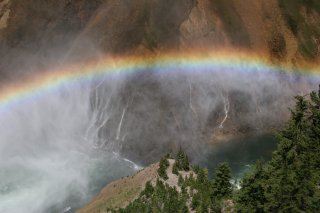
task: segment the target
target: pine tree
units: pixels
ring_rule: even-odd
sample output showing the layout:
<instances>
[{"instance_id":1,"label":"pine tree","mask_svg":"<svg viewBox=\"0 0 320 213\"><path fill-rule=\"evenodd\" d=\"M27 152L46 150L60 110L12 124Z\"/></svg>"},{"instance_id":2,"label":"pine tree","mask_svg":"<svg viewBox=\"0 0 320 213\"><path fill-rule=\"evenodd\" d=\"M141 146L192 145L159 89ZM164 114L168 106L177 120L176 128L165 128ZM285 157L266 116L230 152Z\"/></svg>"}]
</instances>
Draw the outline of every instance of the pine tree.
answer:
<instances>
[{"instance_id":1,"label":"pine tree","mask_svg":"<svg viewBox=\"0 0 320 213\"><path fill-rule=\"evenodd\" d=\"M150 197L154 191L154 189L150 181L148 181L145 186L145 187L144 191L140 194L143 196L144 194L146 197Z\"/></svg>"},{"instance_id":2,"label":"pine tree","mask_svg":"<svg viewBox=\"0 0 320 213\"><path fill-rule=\"evenodd\" d=\"M192 209L195 209L193 210L197 209L200 204L200 197L199 193L197 193L193 195L191 205Z\"/></svg>"},{"instance_id":3,"label":"pine tree","mask_svg":"<svg viewBox=\"0 0 320 213\"><path fill-rule=\"evenodd\" d=\"M230 181L231 181L231 170L228 164L226 163L222 163L222 165L221 163L216 171L215 177L213 181L212 198L214 198L214 197L219 199L224 198L232 197L233 187Z\"/></svg>"},{"instance_id":4,"label":"pine tree","mask_svg":"<svg viewBox=\"0 0 320 213\"><path fill-rule=\"evenodd\" d=\"M173 165L172 169L172 173L176 175L179 175L178 167L176 161Z\"/></svg>"},{"instance_id":5,"label":"pine tree","mask_svg":"<svg viewBox=\"0 0 320 213\"><path fill-rule=\"evenodd\" d=\"M172 157L171 152L169 152L163 157L167 159L172 159Z\"/></svg>"},{"instance_id":6,"label":"pine tree","mask_svg":"<svg viewBox=\"0 0 320 213\"><path fill-rule=\"evenodd\" d=\"M168 158L164 157L160 160L160 164L164 164L162 165L167 168L169 167L169 163Z\"/></svg>"},{"instance_id":7,"label":"pine tree","mask_svg":"<svg viewBox=\"0 0 320 213\"><path fill-rule=\"evenodd\" d=\"M181 206L183 207L179 210L179 213L189 213L189 210L185 203Z\"/></svg>"},{"instance_id":8,"label":"pine tree","mask_svg":"<svg viewBox=\"0 0 320 213\"><path fill-rule=\"evenodd\" d=\"M260 213L264 212L264 206L266 202L266 199L264 194L265 180L267 179L267 175L263 167L263 164L259 161L258 161L251 170L241 181L241 190L239 190L237 195L236 198L236 203L237 207L240 212L249 212L247 213L253 212Z\"/></svg>"},{"instance_id":9,"label":"pine tree","mask_svg":"<svg viewBox=\"0 0 320 213\"><path fill-rule=\"evenodd\" d=\"M279 132L279 144L270 161L264 164L258 161L244 177L241 182L241 188L237 193L235 197L236 206L238 212L309 212L320 212L320 88L318 93L314 92L310 94L310 100L300 96L296 97L296 106L291 112L291 117L285 129ZM171 187L163 181L158 178L155 186L153 187L150 182L146 183L145 189L136 200L130 203L126 208L117 210L110 210L114 212L128 213L135 212L178 212L185 213L189 211L187 205L189 197L191 200L191 208L196 212L221 212L222 204L226 198L231 198L233 193L233 187L230 181L231 177L231 173L229 165L224 163L217 168L213 182L209 181L207 170L197 167L193 167L196 172L197 176L193 177L192 173L184 181L180 174L178 181L182 192L178 192L175 187ZM180 149L176 157L176 169L185 170L189 164L187 156ZM169 165L168 159L161 159L158 172L160 177L166 175L166 170Z\"/></svg>"},{"instance_id":10,"label":"pine tree","mask_svg":"<svg viewBox=\"0 0 320 213\"><path fill-rule=\"evenodd\" d=\"M196 180L197 180L198 185L204 184L207 180L208 178L207 179L207 174L205 170L204 169L200 169L198 172L198 175Z\"/></svg>"},{"instance_id":11,"label":"pine tree","mask_svg":"<svg viewBox=\"0 0 320 213\"><path fill-rule=\"evenodd\" d=\"M187 155L183 152L181 147L180 147L176 157L176 163L178 170L189 171L190 169L189 159Z\"/></svg>"},{"instance_id":12,"label":"pine tree","mask_svg":"<svg viewBox=\"0 0 320 213\"><path fill-rule=\"evenodd\" d=\"M182 161L182 166L184 171L189 171L190 170L189 159L187 155L185 154L184 153L183 163Z\"/></svg>"},{"instance_id":13,"label":"pine tree","mask_svg":"<svg viewBox=\"0 0 320 213\"><path fill-rule=\"evenodd\" d=\"M291 111L291 118L288 123L287 128L280 132L279 136L280 142L276 151L273 156L271 161L268 166L271 176L267 181L265 193L267 201L265 205L265 211L279 212L283 211L288 212L317 212L320 210L319 174L317 167L317 163L319 154L313 150L319 150L319 138L317 135L317 127L313 128L314 124L318 124L319 120L317 109L317 98L315 93L311 93L311 102L301 96L297 96L295 109Z\"/></svg>"},{"instance_id":14,"label":"pine tree","mask_svg":"<svg viewBox=\"0 0 320 213\"><path fill-rule=\"evenodd\" d=\"M311 152L310 154L312 159L312 164L317 175L320 176L320 125L320 84L318 93L314 92L310 93L310 98L311 100L309 104L310 111L310 115L309 116L310 122L309 127L310 125L309 133L310 141L309 145L311 146L309 148Z\"/></svg>"},{"instance_id":15,"label":"pine tree","mask_svg":"<svg viewBox=\"0 0 320 213\"><path fill-rule=\"evenodd\" d=\"M184 184L184 180L182 176L180 175L179 174L178 181L178 185L181 186Z\"/></svg>"},{"instance_id":16,"label":"pine tree","mask_svg":"<svg viewBox=\"0 0 320 213\"><path fill-rule=\"evenodd\" d=\"M169 162L167 158L162 158L160 161L159 165L159 169L157 171L159 176L165 180L169 179L168 178L166 171L169 166Z\"/></svg>"},{"instance_id":17,"label":"pine tree","mask_svg":"<svg viewBox=\"0 0 320 213\"><path fill-rule=\"evenodd\" d=\"M197 175L198 173L200 169L201 168L197 165L193 165L195 166L192 166L192 169Z\"/></svg>"}]
</instances>

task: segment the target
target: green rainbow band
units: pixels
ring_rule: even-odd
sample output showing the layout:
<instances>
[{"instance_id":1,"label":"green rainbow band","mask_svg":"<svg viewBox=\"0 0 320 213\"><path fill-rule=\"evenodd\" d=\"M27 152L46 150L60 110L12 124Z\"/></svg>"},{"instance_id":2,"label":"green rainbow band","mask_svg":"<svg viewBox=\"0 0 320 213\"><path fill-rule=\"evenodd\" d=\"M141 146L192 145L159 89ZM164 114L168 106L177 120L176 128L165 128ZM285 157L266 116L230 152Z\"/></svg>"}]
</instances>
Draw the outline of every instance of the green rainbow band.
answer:
<instances>
[{"instance_id":1,"label":"green rainbow band","mask_svg":"<svg viewBox=\"0 0 320 213\"><path fill-rule=\"evenodd\" d=\"M249 74L253 72L264 72L269 73L278 72L293 73L296 75L301 75L316 79L320 77L320 68L306 69L301 69L294 72L288 68L281 68L267 61L263 57L246 53L214 52L209 53L191 53L187 54L173 53L158 56L148 57L107 57L103 60L88 63L80 65L70 66L66 68L50 71L43 72L21 82L16 82L5 85L1 88L0 97L0 109L9 108L16 104L35 96L35 94L44 93L73 82L84 81L98 77L114 74L116 75L137 72L143 70L151 69L164 70L169 72L177 69L186 71L198 70L196 71L207 70L214 70L218 68L231 72L243 72Z\"/></svg>"}]
</instances>

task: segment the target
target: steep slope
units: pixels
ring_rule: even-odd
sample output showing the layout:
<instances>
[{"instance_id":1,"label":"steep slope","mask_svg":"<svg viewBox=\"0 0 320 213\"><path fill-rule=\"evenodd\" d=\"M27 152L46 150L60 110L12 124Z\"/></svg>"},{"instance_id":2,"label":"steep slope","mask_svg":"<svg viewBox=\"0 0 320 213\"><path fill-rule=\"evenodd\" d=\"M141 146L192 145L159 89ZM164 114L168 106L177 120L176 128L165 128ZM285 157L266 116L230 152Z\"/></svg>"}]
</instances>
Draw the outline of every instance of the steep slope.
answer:
<instances>
[{"instance_id":1,"label":"steep slope","mask_svg":"<svg viewBox=\"0 0 320 213\"><path fill-rule=\"evenodd\" d=\"M319 61L319 37L320 27L319 4L316 0L304 1L272 0L268 1L258 0L233 0L229 1L215 0L162 1L158 0L149 1L145 0L124 1L104 0L90 1L90 5L85 1L70 1L60 0L56 1L20 0L0 0L0 69L1 73L31 70L44 68L68 61L81 60L96 57L101 54L111 53L122 54L149 54L153 52L191 48L228 48L245 49L268 56L277 63L282 62L290 65L297 66L307 62Z\"/></svg>"},{"instance_id":2,"label":"steep slope","mask_svg":"<svg viewBox=\"0 0 320 213\"><path fill-rule=\"evenodd\" d=\"M287 10L288 4L284 7L279 0L264 1L260 0L232 0L228 1L216 0L177 0L173 2L168 0L99 0L88 3L83 0L76 1L0 0L1 27L0 32L0 82L8 79L20 79L25 74L58 66L64 66L69 63L76 63L108 55L143 54L147 57L153 57L171 50L181 51L197 49L217 49L244 50L260 54L263 59L269 58L276 63L284 63L293 67L301 65L309 60L315 63L320 57L309 58L302 54L301 41L316 38L319 20L318 10L310 8L306 3L297 3L294 10ZM274 128L281 125L286 115L283 110L275 114L269 114L277 104L282 104L286 110L287 99L282 98L282 94L287 94L285 89L276 88L273 84L275 79L260 79L257 85L262 91L264 102L260 98L253 81L247 78L235 85L222 75L195 79L188 76L163 78L152 72L149 69L127 78L123 84L118 84L119 94L110 96L114 105L108 123L102 124L99 134L103 140L114 141L125 141L121 147L122 152L129 158L137 162L143 158L153 162L159 157L155 152L164 153L168 148L173 150L181 145L187 150L200 150L198 142L215 141L241 133L245 133ZM107 95L113 88L99 85L99 94ZM121 136L117 133L123 116L125 120L123 127L126 132ZM289 24L291 19L297 24L296 29ZM307 28L309 37L301 37ZM300 14L297 18L287 11ZM236 89L226 89L227 81L228 87ZM186 143L193 146L184 147Z\"/></svg>"},{"instance_id":3,"label":"steep slope","mask_svg":"<svg viewBox=\"0 0 320 213\"><path fill-rule=\"evenodd\" d=\"M63 0L51 1L30 0L26 1L16 0L0 0L0 7L0 72L2 79L6 77L11 77L15 74L22 74L30 71L47 69L62 62L67 51L69 51L74 40L84 28L90 18L100 6L103 0L90 1L90 5L85 1L67 1ZM89 46L85 45L88 52Z\"/></svg>"},{"instance_id":4,"label":"steep slope","mask_svg":"<svg viewBox=\"0 0 320 213\"><path fill-rule=\"evenodd\" d=\"M157 174L157 170L160 166L157 164L153 164L132 176L123 178L110 183L103 189L101 191L88 205L76 212L79 213L94 213L103 212L110 208L115 208L124 207L130 203L133 200L138 197L138 196L145 186L146 182L155 180L158 176Z\"/></svg>"},{"instance_id":5,"label":"steep slope","mask_svg":"<svg viewBox=\"0 0 320 213\"><path fill-rule=\"evenodd\" d=\"M144 190L146 183L149 182L153 185L156 185L157 179L161 178L157 171L159 168L159 163L153 164L141 170L132 176L123 178L119 180L109 183L88 205L81 209L76 212L79 213L93 213L108 212L108 209L123 208L127 206L131 202L138 198L140 193ZM172 169L175 162L173 159L169 159L169 165L166 171L168 178L167 180L161 180L166 184L167 184L171 187L176 187L178 191L182 191L178 183L178 176L172 173ZM193 178L197 175L192 171L179 171L179 173L184 179L192 174Z\"/></svg>"},{"instance_id":6,"label":"steep slope","mask_svg":"<svg viewBox=\"0 0 320 213\"><path fill-rule=\"evenodd\" d=\"M290 3L278 0L265 1L261 0L257 1L253 0L239 1L241 0L226 1L216 0L212 1L204 0L198 0L196 5L192 10L188 19L182 24L181 29L182 44L186 47L202 45L204 47L212 46L213 47L219 46L233 48L242 48L249 49L255 52L262 53L267 55L276 62L283 62L289 65L297 65L305 61L319 60L319 46L318 37L319 39L318 28L320 19L318 18L319 14L317 8L313 9L305 3L301 3L295 8L298 18L294 19L297 27L293 29L290 25L290 18L288 21L288 11L291 11L290 4L296 5L298 1L290 1ZM309 54L305 52L304 43L309 43L312 53ZM309 37L302 37L307 33ZM301 26L309 26L307 27L300 27ZM318 48L318 51L314 50Z\"/></svg>"}]
</instances>

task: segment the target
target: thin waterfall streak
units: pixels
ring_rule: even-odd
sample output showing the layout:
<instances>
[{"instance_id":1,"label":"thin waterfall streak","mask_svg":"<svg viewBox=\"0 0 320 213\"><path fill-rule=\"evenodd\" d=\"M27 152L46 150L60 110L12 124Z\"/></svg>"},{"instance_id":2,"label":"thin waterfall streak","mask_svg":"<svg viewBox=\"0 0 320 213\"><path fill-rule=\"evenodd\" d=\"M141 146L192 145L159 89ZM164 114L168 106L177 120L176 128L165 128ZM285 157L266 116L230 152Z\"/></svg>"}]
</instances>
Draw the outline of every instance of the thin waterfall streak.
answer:
<instances>
[{"instance_id":1,"label":"thin waterfall streak","mask_svg":"<svg viewBox=\"0 0 320 213\"><path fill-rule=\"evenodd\" d=\"M95 95L95 105L96 111L99 107L99 103L98 100L99 102L98 97L98 92L96 89L94 93Z\"/></svg>"},{"instance_id":2,"label":"thin waterfall streak","mask_svg":"<svg viewBox=\"0 0 320 213\"><path fill-rule=\"evenodd\" d=\"M139 170L143 168L143 167L140 166L136 164L132 161L128 159L121 156L120 155L119 153L112 151L114 152L112 152L116 159L125 161L126 162L130 163L135 170Z\"/></svg>"},{"instance_id":3,"label":"thin waterfall streak","mask_svg":"<svg viewBox=\"0 0 320 213\"><path fill-rule=\"evenodd\" d=\"M102 124L101 124L97 127L98 131L104 126L109 119L110 117L110 115L107 115L107 118L105 118L105 113L108 107L109 107L110 99L110 97L107 102L103 108L103 109L98 111L98 116L97 116L98 118L96 119L96 123L101 123L99 122L103 121Z\"/></svg>"},{"instance_id":4,"label":"thin waterfall streak","mask_svg":"<svg viewBox=\"0 0 320 213\"><path fill-rule=\"evenodd\" d=\"M98 90L100 86L104 83L105 79L104 77L101 82L99 82L97 86L93 88L95 99L95 108L98 109L99 109L99 107L101 103L99 100L99 96L98 98L99 93Z\"/></svg>"},{"instance_id":5,"label":"thin waterfall streak","mask_svg":"<svg viewBox=\"0 0 320 213\"><path fill-rule=\"evenodd\" d=\"M132 161L126 158L123 158L123 160L131 164L132 166L135 170L139 170L143 168L142 167L136 164Z\"/></svg>"},{"instance_id":6,"label":"thin waterfall streak","mask_svg":"<svg viewBox=\"0 0 320 213\"><path fill-rule=\"evenodd\" d=\"M117 131L116 140L119 140L120 138L121 130L123 119L125 115L126 111L128 107L128 104L124 109L122 113L121 119L119 123Z\"/></svg>"},{"instance_id":7,"label":"thin waterfall streak","mask_svg":"<svg viewBox=\"0 0 320 213\"><path fill-rule=\"evenodd\" d=\"M230 103L228 97L226 99L226 97L222 95L224 104L224 110L225 116L221 123L220 122L219 128L223 128L224 123L225 123L228 118L228 115L230 107Z\"/></svg>"},{"instance_id":8,"label":"thin waterfall streak","mask_svg":"<svg viewBox=\"0 0 320 213\"><path fill-rule=\"evenodd\" d=\"M100 113L99 112L97 109L97 108L93 110L93 113L90 119L88 127L86 130L85 135L86 141L88 138L89 133L91 130L99 120L99 118L98 118ZM94 139L96 139L95 137Z\"/></svg>"},{"instance_id":9,"label":"thin waterfall streak","mask_svg":"<svg viewBox=\"0 0 320 213\"><path fill-rule=\"evenodd\" d=\"M103 78L99 84L93 89L95 92L95 98L97 105L97 110L99 107L101 103L102 105L102 103L99 98L98 95L98 91L100 90L98 90L101 85L105 82L106 78ZM109 103L109 98L108 101ZM98 102L99 100L99 104Z\"/></svg>"},{"instance_id":10,"label":"thin waterfall streak","mask_svg":"<svg viewBox=\"0 0 320 213\"><path fill-rule=\"evenodd\" d=\"M116 140L119 140L120 138L122 125L124 117L129 106L130 105L133 103L134 97L135 96L131 96L131 97L127 104L122 113L121 119L119 123L116 136Z\"/></svg>"},{"instance_id":11,"label":"thin waterfall streak","mask_svg":"<svg viewBox=\"0 0 320 213\"><path fill-rule=\"evenodd\" d=\"M189 106L192 112L194 113L197 118L198 118L198 115L193 106L192 101L192 88L190 80L188 78L189 90Z\"/></svg>"},{"instance_id":12,"label":"thin waterfall streak","mask_svg":"<svg viewBox=\"0 0 320 213\"><path fill-rule=\"evenodd\" d=\"M110 115L111 114L107 115L107 117L103 119L103 121L96 129L94 133L95 138L98 138L98 134L100 130L104 127L109 120L110 119ZM98 120L102 120L102 117L105 117L101 115L104 113L101 113L99 117L101 118Z\"/></svg>"},{"instance_id":13,"label":"thin waterfall streak","mask_svg":"<svg viewBox=\"0 0 320 213\"><path fill-rule=\"evenodd\" d=\"M104 83L106 78L103 78L101 82L99 82L99 83L94 89L95 91Z\"/></svg>"},{"instance_id":14,"label":"thin waterfall streak","mask_svg":"<svg viewBox=\"0 0 320 213\"><path fill-rule=\"evenodd\" d=\"M96 144L94 148L100 148L100 146L98 146L98 143L99 139L98 134L102 127L107 123L110 118L110 115L107 116L107 118L105 118L105 113L110 103L110 97L105 105L104 104L103 110L99 110L98 111L99 107L95 107L97 108L95 109L93 115L90 120L88 128L86 130L85 136L85 140L89 140L88 139L89 134L91 131L92 133L91 135L94 143ZM93 133L92 131L92 130L97 123L101 123L100 125L93 130ZM107 142L106 141L101 145L105 146L103 145ZM102 124L101 121L102 121L103 121Z\"/></svg>"},{"instance_id":15,"label":"thin waterfall streak","mask_svg":"<svg viewBox=\"0 0 320 213\"><path fill-rule=\"evenodd\" d=\"M94 126L96 121L96 113L93 113L95 114L91 117L88 128L86 130L85 135L85 139L88 140L88 136L90 131Z\"/></svg>"},{"instance_id":16,"label":"thin waterfall streak","mask_svg":"<svg viewBox=\"0 0 320 213\"><path fill-rule=\"evenodd\" d=\"M102 110L102 112L106 112L108 107L109 107L111 97L109 97L106 104L105 105ZM112 106L111 107L112 109Z\"/></svg>"},{"instance_id":17,"label":"thin waterfall streak","mask_svg":"<svg viewBox=\"0 0 320 213\"><path fill-rule=\"evenodd\" d=\"M107 118L105 118L103 122L97 127L95 135L96 134L98 134L98 133L103 126L105 126L105 125L109 120L110 116L107 116Z\"/></svg>"}]
</instances>

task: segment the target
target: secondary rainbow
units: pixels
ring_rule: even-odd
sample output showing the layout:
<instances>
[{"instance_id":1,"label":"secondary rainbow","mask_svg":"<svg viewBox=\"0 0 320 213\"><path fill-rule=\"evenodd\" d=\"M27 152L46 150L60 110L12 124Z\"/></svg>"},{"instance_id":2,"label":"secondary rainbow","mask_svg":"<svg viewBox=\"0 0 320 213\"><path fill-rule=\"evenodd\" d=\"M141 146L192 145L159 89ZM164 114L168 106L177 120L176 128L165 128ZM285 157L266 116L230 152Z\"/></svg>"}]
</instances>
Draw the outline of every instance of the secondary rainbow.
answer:
<instances>
[{"instance_id":1,"label":"secondary rainbow","mask_svg":"<svg viewBox=\"0 0 320 213\"><path fill-rule=\"evenodd\" d=\"M2 86L0 93L0 110L8 109L29 99L37 97L39 95L73 82L84 81L103 76L114 75L118 75L141 71L150 68L164 72L172 72L178 68L187 72L197 70L197 72L212 70L230 70L247 73L258 72L280 72L293 73L290 69L286 68L280 68L270 62L260 55L256 55L243 52L218 51L212 52L200 52L180 53L169 53L161 55L144 56L140 57L133 56L121 57L107 57L103 60L95 61L80 65L69 66L65 68L51 71L46 71L23 80L19 82L13 82ZM306 75L312 78L316 78L320 77L319 68L309 70L300 70L294 73L301 75Z\"/></svg>"}]
</instances>

